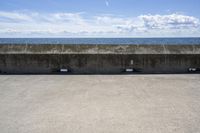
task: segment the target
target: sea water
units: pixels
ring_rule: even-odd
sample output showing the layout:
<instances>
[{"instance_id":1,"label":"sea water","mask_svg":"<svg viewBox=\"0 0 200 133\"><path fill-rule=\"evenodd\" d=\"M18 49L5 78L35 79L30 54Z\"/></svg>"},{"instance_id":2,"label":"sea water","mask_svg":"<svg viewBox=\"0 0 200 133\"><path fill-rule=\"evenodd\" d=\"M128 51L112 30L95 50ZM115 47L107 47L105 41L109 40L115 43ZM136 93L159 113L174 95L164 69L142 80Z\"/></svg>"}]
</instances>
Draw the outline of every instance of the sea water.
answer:
<instances>
[{"instance_id":1,"label":"sea water","mask_svg":"<svg viewBox=\"0 0 200 133\"><path fill-rule=\"evenodd\" d=\"M150 44L157 45L163 44L170 45L200 45L200 38L0 38L0 44L92 44L90 45L101 44L103 45L108 44L135 44L140 45L138 44L152 45Z\"/></svg>"}]
</instances>

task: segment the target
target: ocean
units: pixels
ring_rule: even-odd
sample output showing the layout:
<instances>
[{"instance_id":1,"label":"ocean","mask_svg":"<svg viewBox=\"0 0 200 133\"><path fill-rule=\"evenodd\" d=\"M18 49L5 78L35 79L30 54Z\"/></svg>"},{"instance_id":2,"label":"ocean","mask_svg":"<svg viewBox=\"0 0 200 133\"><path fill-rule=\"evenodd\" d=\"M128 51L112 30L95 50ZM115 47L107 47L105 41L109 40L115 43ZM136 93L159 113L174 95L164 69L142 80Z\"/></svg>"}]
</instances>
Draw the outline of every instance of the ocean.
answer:
<instances>
[{"instance_id":1,"label":"ocean","mask_svg":"<svg viewBox=\"0 0 200 133\"><path fill-rule=\"evenodd\" d=\"M152 45L158 45L162 44L169 45L200 45L200 38L0 38L0 44L84 44L92 44L90 45L103 44L101 45L109 44L113 45L118 44L130 44L137 45L141 44L148 45L154 44Z\"/></svg>"}]
</instances>

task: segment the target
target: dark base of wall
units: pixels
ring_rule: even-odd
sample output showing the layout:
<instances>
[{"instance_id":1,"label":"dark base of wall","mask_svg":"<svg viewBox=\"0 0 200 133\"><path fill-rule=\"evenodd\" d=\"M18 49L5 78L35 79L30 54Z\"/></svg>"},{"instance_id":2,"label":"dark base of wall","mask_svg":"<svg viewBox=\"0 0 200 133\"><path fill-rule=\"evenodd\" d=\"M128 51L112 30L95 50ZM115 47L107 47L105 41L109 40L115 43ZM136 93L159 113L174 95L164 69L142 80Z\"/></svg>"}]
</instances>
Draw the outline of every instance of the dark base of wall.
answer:
<instances>
[{"instance_id":1,"label":"dark base of wall","mask_svg":"<svg viewBox=\"0 0 200 133\"><path fill-rule=\"evenodd\" d=\"M7 54L3 55L0 55L0 73L3 74L127 74L134 73L138 74L149 73L188 73L188 68L200 68L200 55L194 54L196 55L170 55L172 54L166 55L138 55L132 54L134 55L108 54L31 54ZM69 71L67 72L60 72L61 68ZM133 72L126 72L126 69L133 70Z\"/></svg>"}]
</instances>

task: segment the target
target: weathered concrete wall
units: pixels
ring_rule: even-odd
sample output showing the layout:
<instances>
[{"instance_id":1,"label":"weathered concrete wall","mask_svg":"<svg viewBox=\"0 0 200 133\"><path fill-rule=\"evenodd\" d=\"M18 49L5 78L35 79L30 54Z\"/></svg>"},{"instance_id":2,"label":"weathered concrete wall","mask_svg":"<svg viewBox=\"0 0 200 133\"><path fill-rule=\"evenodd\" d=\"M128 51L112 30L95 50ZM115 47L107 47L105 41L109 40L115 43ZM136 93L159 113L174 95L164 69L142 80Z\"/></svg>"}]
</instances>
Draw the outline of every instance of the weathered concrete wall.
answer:
<instances>
[{"instance_id":1,"label":"weathered concrete wall","mask_svg":"<svg viewBox=\"0 0 200 133\"><path fill-rule=\"evenodd\" d=\"M200 45L47 45L0 45L0 73L21 73L19 74L27 73L57 73L60 69L64 68L70 70L72 74L119 74L123 74L125 69L130 68L134 68L137 72L133 73L187 73L189 68L200 68Z\"/></svg>"},{"instance_id":2,"label":"weathered concrete wall","mask_svg":"<svg viewBox=\"0 0 200 133\"><path fill-rule=\"evenodd\" d=\"M4 44L6 45L1 44L0 47L0 54L200 54L200 44L198 45L58 45L52 44L46 45L48 44L28 45L20 45L18 44L14 45L10 45Z\"/></svg>"}]
</instances>

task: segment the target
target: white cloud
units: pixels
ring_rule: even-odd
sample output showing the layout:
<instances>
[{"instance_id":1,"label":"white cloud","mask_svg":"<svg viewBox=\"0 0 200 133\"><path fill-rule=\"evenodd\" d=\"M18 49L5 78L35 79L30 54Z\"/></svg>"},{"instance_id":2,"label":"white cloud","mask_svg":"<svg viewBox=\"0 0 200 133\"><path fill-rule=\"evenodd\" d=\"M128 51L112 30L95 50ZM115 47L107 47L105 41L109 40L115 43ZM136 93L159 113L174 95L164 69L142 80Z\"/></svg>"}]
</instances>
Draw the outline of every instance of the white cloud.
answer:
<instances>
[{"instance_id":1,"label":"white cloud","mask_svg":"<svg viewBox=\"0 0 200 133\"><path fill-rule=\"evenodd\" d=\"M181 15L177 14L173 14L169 15L162 15L164 16L158 15L142 15L138 17L144 22L144 26L148 27L146 28L161 29L170 29L183 28L181 27L185 28L187 27L188 28L195 28L199 26L199 21L198 19L194 17Z\"/></svg>"},{"instance_id":2,"label":"white cloud","mask_svg":"<svg viewBox=\"0 0 200 133\"><path fill-rule=\"evenodd\" d=\"M179 14L171 14L169 15L142 15L137 17L137 19L131 23L122 25L119 25L117 28L123 32L130 33L142 33L147 36L149 35L152 36L196 36L200 36L200 23L199 19L192 16L188 16Z\"/></svg>"},{"instance_id":3,"label":"white cloud","mask_svg":"<svg viewBox=\"0 0 200 133\"><path fill-rule=\"evenodd\" d=\"M0 22L5 21L3 20L12 22L21 21L29 21L33 19L29 16L29 15L17 12L8 12L0 11Z\"/></svg>"},{"instance_id":4,"label":"white cloud","mask_svg":"<svg viewBox=\"0 0 200 133\"><path fill-rule=\"evenodd\" d=\"M105 0L105 3L108 8L109 5L109 1L107 0Z\"/></svg>"},{"instance_id":5,"label":"white cloud","mask_svg":"<svg viewBox=\"0 0 200 133\"><path fill-rule=\"evenodd\" d=\"M149 37L156 36L154 37L163 36L200 36L200 23L199 19L192 16L188 16L180 14L160 15L143 15L136 17L126 17L110 15L106 15L88 16L88 14L82 13L68 13L64 12L58 13L51 13L25 12L10 12L0 11L0 36L3 37Z\"/></svg>"}]
</instances>

